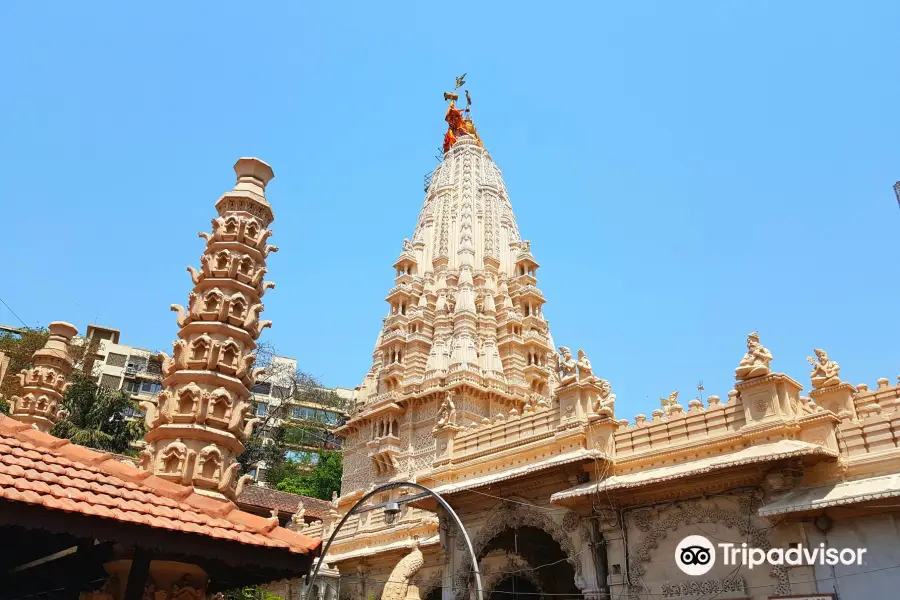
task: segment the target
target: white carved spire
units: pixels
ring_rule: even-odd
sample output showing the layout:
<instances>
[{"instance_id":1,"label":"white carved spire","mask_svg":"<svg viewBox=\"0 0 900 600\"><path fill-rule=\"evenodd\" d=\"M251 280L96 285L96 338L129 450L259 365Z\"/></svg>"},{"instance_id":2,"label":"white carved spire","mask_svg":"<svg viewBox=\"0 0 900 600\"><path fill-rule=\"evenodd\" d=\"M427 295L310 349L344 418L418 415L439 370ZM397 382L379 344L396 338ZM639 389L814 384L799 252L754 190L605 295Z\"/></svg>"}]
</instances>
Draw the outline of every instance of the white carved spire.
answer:
<instances>
[{"instance_id":1,"label":"white carved spire","mask_svg":"<svg viewBox=\"0 0 900 600\"><path fill-rule=\"evenodd\" d=\"M172 310L178 313L178 336L172 357L160 352L163 363L163 386L156 403L146 402L147 446L141 455L143 467L164 479L192 486L206 494L231 497L236 494L235 475L240 465L235 461L258 419L251 418L252 399L250 391L261 369L254 369L256 339L271 322L259 318L263 310L262 297L275 283L265 280L267 255L279 249L266 243L273 232L268 228L274 219L271 207L265 197L265 186L275 175L267 163L255 158L240 158L234 166L238 182L216 202L217 216L212 222L212 233L200 232L207 246L200 260L201 270L188 267L194 284L187 308L172 304Z\"/></svg>"},{"instance_id":2,"label":"white carved spire","mask_svg":"<svg viewBox=\"0 0 900 600\"><path fill-rule=\"evenodd\" d=\"M439 464L429 459L429 441L422 439L421 431L435 429L433 435L452 435L464 423L481 422L498 414L521 414L526 407L549 406L552 389L552 362L542 359L554 349L542 308L543 296L536 286L536 264L528 244L522 242L501 173L469 120L451 103L446 119L449 125L443 159L432 176L411 240L403 240L396 263L394 285L387 294L388 312L373 355L373 364L359 391L365 408L340 430L345 440L344 494L395 478L421 474ZM441 411L454 416L440 420Z\"/></svg>"}]
</instances>

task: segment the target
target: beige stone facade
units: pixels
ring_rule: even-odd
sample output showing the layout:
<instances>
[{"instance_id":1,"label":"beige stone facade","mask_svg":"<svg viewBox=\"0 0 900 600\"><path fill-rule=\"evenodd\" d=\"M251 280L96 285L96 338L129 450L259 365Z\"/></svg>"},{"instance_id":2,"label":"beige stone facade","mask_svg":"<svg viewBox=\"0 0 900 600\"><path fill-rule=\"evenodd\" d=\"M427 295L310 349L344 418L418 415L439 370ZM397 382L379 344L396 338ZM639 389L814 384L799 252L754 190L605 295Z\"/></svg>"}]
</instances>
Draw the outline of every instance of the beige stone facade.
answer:
<instances>
[{"instance_id":1,"label":"beige stone facade","mask_svg":"<svg viewBox=\"0 0 900 600\"><path fill-rule=\"evenodd\" d=\"M825 567L736 568L719 563L704 577L688 577L677 568L673 555L680 539L693 534L766 549L832 543L829 532L843 540L888 549L899 540L896 503L878 504L879 499L900 496L900 388L883 378L873 390L841 381L838 364L816 349L808 398L801 383L776 369L777 363L757 332L749 334L742 359L735 340L735 385L725 399L715 395L681 404L675 392L660 408L629 421L616 414L613 385L593 368L585 351L556 346L543 313L545 295L537 286L538 264L529 242L520 235L501 173L468 121L462 127L451 103L446 153L431 180L411 239L403 241L385 317L359 397L363 407L339 432L345 436L345 473L336 512L303 530L308 535L328 537L341 514L376 485L394 481L415 481L442 493L461 517L473 541L487 594L495 598L764 598L846 590L842 598L871 597L872 581L883 590L900 585L900 569L878 570L878 561L835 572ZM434 505L418 500L390 520L381 509L350 517L325 560L340 568L342 598L368 600L374 598L468 599L472 567L458 532ZM369 503L401 499L404 492L394 491ZM857 533L887 530L880 540Z\"/></svg>"}]
</instances>

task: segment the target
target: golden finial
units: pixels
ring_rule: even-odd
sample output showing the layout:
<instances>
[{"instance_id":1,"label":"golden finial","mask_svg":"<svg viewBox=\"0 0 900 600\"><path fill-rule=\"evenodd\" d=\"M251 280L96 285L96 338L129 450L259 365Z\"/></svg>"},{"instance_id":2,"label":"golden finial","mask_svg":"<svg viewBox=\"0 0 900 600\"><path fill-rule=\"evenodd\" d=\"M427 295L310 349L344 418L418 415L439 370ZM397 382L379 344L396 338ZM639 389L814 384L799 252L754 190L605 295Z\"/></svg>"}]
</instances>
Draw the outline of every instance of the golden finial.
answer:
<instances>
[{"instance_id":1,"label":"golden finial","mask_svg":"<svg viewBox=\"0 0 900 600\"><path fill-rule=\"evenodd\" d=\"M677 404L677 400L679 393L677 390L669 394L668 398L660 398L661 406L668 412L673 405Z\"/></svg>"}]
</instances>

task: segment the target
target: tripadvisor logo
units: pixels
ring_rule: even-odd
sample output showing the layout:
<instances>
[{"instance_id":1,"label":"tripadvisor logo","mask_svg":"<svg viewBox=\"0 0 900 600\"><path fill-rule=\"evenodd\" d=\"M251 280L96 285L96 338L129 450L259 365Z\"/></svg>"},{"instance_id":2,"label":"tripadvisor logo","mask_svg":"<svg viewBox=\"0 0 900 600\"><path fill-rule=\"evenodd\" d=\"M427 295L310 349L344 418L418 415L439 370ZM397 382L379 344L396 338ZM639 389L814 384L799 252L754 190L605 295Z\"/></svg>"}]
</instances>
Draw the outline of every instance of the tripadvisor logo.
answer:
<instances>
[{"instance_id":1,"label":"tripadvisor logo","mask_svg":"<svg viewBox=\"0 0 900 600\"><path fill-rule=\"evenodd\" d=\"M677 546L675 552L675 560L678 567L686 574L692 576L704 575L712 569L716 561L716 556L713 544L705 536L691 535L684 538Z\"/></svg>"},{"instance_id":2,"label":"tripadvisor logo","mask_svg":"<svg viewBox=\"0 0 900 600\"><path fill-rule=\"evenodd\" d=\"M716 563L717 554L716 545L721 556L722 564L728 566L745 566L750 569L765 564L774 566L787 565L791 566L806 565L862 565L866 548L826 548L824 542L812 548L799 545L785 550L781 548L764 549L751 547L747 544L721 543L714 545L705 536L692 535L685 537L675 548L675 561L680 570L689 576L700 576L710 571Z\"/></svg>"}]
</instances>

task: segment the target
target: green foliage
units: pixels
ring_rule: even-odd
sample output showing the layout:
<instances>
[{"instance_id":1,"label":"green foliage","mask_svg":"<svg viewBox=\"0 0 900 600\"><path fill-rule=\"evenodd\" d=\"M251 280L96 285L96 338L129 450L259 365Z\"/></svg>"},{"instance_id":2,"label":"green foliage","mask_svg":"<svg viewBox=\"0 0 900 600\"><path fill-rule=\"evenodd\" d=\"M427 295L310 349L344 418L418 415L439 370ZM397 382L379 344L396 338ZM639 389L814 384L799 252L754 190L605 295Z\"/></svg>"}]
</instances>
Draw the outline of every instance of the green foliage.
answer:
<instances>
[{"instance_id":1,"label":"green foliage","mask_svg":"<svg viewBox=\"0 0 900 600\"><path fill-rule=\"evenodd\" d=\"M0 413L7 415L9 415L10 407L9 405L4 399L0 398Z\"/></svg>"},{"instance_id":2,"label":"green foliage","mask_svg":"<svg viewBox=\"0 0 900 600\"><path fill-rule=\"evenodd\" d=\"M341 453L333 451L320 451L318 463L311 469L283 479L275 485L278 490L318 498L324 500L330 500L333 491L340 491L343 466Z\"/></svg>"},{"instance_id":3,"label":"green foliage","mask_svg":"<svg viewBox=\"0 0 900 600\"><path fill-rule=\"evenodd\" d=\"M226 600L284 600L279 596L273 594L263 587L257 586L246 586L248 587L239 588L227 591L223 594Z\"/></svg>"},{"instance_id":4,"label":"green foliage","mask_svg":"<svg viewBox=\"0 0 900 600\"><path fill-rule=\"evenodd\" d=\"M54 436L71 440L73 443L101 450L123 454L133 451L130 444L144 436L144 424L142 419L128 421L125 414L136 408L135 404L126 393L101 387L78 371L71 376L71 385L62 404L68 415L57 423L51 432Z\"/></svg>"},{"instance_id":5,"label":"green foliage","mask_svg":"<svg viewBox=\"0 0 900 600\"><path fill-rule=\"evenodd\" d=\"M0 383L0 399L7 400L14 396L21 395L22 390L19 381L18 374L21 370L33 367L32 358L33 353L43 347L49 336L49 332L45 329L23 329L21 336L8 332L0 332L0 352L4 352L10 360L5 378ZM4 402L7 408L3 412L8 413L8 405Z\"/></svg>"}]
</instances>

